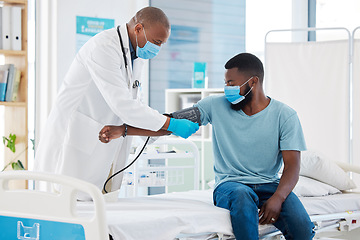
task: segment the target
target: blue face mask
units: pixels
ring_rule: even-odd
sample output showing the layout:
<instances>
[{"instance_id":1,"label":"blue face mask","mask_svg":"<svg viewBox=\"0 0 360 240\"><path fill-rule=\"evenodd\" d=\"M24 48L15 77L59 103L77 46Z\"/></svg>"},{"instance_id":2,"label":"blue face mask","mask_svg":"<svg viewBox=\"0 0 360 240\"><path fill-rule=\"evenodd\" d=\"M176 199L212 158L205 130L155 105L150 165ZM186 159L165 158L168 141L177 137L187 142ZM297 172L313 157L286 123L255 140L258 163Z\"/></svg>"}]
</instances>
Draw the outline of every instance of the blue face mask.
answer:
<instances>
[{"instance_id":1,"label":"blue face mask","mask_svg":"<svg viewBox=\"0 0 360 240\"><path fill-rule=\"evenodd\" d=\"M245 99L246 96L250 93L253 88L253 87L244 95L240 95L240 88L250 81L253 77L252 77L245 82L245 83L240 86L225 86L224 88L224 92L227 99L230 103L235 104L239 103L240 102Z\"/></svg>"},{"instance_id":2,"label":"blue face mask","mask_svg":"<svg viewBox=\"0 0 360 240\"><path fill-rule=\"evenodd\" d=\"M140 48L138 45L137 39L137 35L136 34L136 39L137 47L136 52L137 56L143 59L150 59L156 56L159 52L161 48L161 47L155 44L148 41L146 35L144 27L143 29L144 31L144 35L147 42L146 43L144 46L145 47Z\"/></svg>"}]
</instances>

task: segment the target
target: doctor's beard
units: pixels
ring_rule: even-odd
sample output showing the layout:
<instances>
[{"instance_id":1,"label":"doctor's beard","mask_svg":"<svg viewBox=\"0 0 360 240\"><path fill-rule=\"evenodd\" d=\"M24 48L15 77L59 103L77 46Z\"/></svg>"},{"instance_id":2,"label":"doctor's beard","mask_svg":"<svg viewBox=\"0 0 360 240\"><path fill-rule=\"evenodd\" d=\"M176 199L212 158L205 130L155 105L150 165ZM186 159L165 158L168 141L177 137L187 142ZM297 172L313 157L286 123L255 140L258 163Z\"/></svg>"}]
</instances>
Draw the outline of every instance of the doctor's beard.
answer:
<instances>
[{"instance_id":1,"label":"doctor's beard","mask_svg":"<svg viewBox=\"0 0 360 240\"><path fill-rule=\"evenodd\" d=\"M238 111L240 110L245 106L251 102L253 96L253 92L251 90L251 93L250 91L246 97L245 95L245 99L240 102L236 104L231 104L230 102L231 107L233 110ZM246 86L245 94L246 93L251 89L251 88L248 83Z\"/></svg>"}]
</instances>

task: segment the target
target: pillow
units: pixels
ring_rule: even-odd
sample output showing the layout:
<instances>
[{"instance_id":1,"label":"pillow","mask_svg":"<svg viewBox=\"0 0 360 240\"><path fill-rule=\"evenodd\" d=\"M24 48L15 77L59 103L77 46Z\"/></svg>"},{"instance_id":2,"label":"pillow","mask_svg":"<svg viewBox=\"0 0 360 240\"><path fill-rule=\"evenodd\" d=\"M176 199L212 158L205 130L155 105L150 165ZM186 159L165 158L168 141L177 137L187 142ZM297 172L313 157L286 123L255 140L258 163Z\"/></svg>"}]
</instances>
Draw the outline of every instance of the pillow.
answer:
<instances>
[{"instance_id":1,"label":"pillow","mask_svg":"<svg viewBox=\"0 0 360 240\"><path fill-rule=\"evenodd\" d=\"M312 151L304 151L301 155L300 175L303 176L309 177L327 184L332 186L340 190L347 190L351 189L356 188L355 184L350 178L346 172L342 169L335 163L325 158L319 154Z\"/></svg>"},{"instance_id":2,"label":"pillow","mask_svg":"<svg viewBox=\"0 0 360 240\"><path fill-rule=\"evenodd\" d=\"M341 191L329 185L310 178L302 176L300 176L298 182L294 188L293 191L297 196L302 197L313 197L326 196L328 195L341 193Z\"/></svg>"}]
</instances>

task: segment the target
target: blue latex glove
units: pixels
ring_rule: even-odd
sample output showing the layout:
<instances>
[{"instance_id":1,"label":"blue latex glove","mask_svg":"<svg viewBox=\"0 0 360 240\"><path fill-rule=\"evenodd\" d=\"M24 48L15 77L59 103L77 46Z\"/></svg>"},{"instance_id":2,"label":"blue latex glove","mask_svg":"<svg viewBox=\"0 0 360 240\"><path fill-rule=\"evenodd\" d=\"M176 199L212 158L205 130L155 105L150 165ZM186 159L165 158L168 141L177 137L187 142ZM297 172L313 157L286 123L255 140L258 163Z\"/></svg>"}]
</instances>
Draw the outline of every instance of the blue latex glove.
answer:
<instances>
[{"instance_id":1,"label":"blue latex glove","mask_svg":"<svg viewBox=\"0 0 360 240\"><path fill-rule=\"evenodd\" d=\"M199 129L199 125L198 124L186 119L180 119L170 118L170 121L169 126L167 130L171 132L175 135L179 136L186 139L187 138L193 134Z\"/></svg>"}]
</instances>

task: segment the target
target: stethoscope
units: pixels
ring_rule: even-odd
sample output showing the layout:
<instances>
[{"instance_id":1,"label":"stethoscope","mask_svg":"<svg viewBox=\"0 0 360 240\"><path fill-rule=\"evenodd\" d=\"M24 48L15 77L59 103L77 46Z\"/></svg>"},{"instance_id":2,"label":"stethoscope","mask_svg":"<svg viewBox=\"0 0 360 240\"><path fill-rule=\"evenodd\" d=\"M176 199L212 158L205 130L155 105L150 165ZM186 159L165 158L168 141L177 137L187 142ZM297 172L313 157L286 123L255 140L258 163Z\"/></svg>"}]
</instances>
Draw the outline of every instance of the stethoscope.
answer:
<instances>
[{"instance_id":1,"label":"stethoscope","mask_svg":"<svg viewBox=\"0 0 360 240\"><path fill-rule=\"evenodd\" d=\"M127 70L128 65L126 56L124 47L122 39L120 32L120 24L117 28L117 31L119 38L122 52L125 65L125 69ZM140 86L140 82L138 80L134 80L136 81L133 84L133 88L136 88Z\"/></svg>"}]
</instances>

